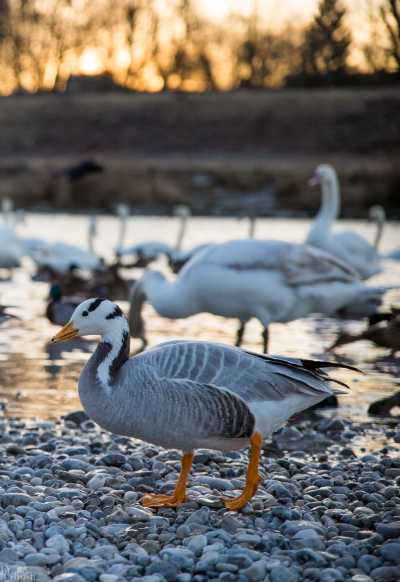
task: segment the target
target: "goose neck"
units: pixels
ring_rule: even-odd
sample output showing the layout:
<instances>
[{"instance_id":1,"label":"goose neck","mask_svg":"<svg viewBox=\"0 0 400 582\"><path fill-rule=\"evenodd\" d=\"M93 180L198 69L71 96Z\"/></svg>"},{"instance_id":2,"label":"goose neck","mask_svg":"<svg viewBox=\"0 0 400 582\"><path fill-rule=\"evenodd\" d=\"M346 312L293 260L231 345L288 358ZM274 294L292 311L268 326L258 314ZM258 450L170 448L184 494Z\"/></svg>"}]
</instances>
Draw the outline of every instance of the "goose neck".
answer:
<instances>
[{"instance_id":1,"label":"goose neck","mask_svg":"<svg viewBox=\"0 0 400 582\"><path fill-rule=\"evenodd\" d=\"M106 392L110 393L116 380L117 374L120 369L129 358L130 344L128 325L125 319L120 327L114 326L112 330L104 335L101 340L93 357L98 363L96 373L97 380Z\"/></svg>"}]
</instances>

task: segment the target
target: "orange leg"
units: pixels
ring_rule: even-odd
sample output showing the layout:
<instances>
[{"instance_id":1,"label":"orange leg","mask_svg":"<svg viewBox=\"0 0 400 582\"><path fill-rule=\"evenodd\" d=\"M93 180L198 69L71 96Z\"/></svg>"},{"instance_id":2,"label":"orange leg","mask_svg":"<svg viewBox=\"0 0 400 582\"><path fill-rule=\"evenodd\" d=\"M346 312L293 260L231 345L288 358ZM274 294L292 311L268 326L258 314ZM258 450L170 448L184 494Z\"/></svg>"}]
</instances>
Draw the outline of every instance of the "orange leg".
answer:
<instances>
[{"instance_id":1,"label":"orange leg","mask_svg":"<svg viewBox=\"0 0 400 582\"><path fill-rule=\"evenodd\" d=\"M261 478L258 473L261 450L263 439L261 433L255 432L250 439L251 448L249 458L249 463L246 476L246 483L243 492L237 498L231 499L224 498L223 500L226 508L232 510L238 510L243 508L249 500L250 501L255 494L258 486L261 481Z\"/></svg>"},{"instance_id":2,"label":"orange leg","mask_svg":"<svg viewBox=\"0 0 400 582\"><path fill-rule=\"evenodd\" d=\"M142 497L142 504L146 507L176 507L185 501L186 497L186 489L188 478L191 468L194 454L191 452L183 454L181 470L174 492L170 495L147 494Z\"/></svg>"}]
</instances>

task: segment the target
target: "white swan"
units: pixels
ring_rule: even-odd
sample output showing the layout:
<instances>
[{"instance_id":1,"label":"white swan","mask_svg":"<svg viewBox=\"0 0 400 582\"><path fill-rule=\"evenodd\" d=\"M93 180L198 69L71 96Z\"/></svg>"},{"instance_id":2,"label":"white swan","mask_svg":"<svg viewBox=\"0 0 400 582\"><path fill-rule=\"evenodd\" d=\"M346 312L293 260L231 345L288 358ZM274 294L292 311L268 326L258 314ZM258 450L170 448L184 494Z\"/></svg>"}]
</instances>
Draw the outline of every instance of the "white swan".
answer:
<instances>
[{"instance_id":1,"label":"white swan","mask_svg":"<svg viewBox=\"0 0 400 582\"><path fill-rule=\"evenodd\" d=\"M67 273L72 266L83 269L91 270L101 267L101 262L98 256L94 252L94 240L97 230L96 216L90 216L88 220L88 248L87 250L79 246L59 241L52 243L48 241L39 239L26 239L24 244L29 255L39 268L49 268L58 273L63 274Z\"/></svg>"},{"instance_id":2,"label":"white swan","mask_svg":"<svg viewBox=\"0 0 400 582\"><path fill-rule=\"evenodd\" d=\"M316 312L327 314L332 314L354 302L360 307L365 302L368 316L371 296L376 296L380 299L385 290L381 288L369 288L362 283L353 269L338 259L318 249L309 246L277 241L266 241L246 239L214 245L197 254L182 270L175 281L168 281L159 271L147 271L132 290L129 320L132 337L139 337L146 343L144 324L140 311L146 298L160 315L172 319L185 318L196 313L207 312L221 316L239 319L240 323L236 345L241 345L245 324L252 318L258 319L263 325L263 345L266 352L268 343L268 325L273 322L288 322Z\"/></svg>"},{"instance_id":3,"label":"white swan","mask_svg":"<svg viewBox=\"0 0 400 582\"><path fill-rule=\"evenodd\" d=\"M313 222L305 243L319 248L335 256L349 264L359 275L363 280L381 272L379 257L374 247L363 237L354 231L344 231L337 233L331 233L331 226L337 218L340 211L340 194L338 177L334 168L327 164L318 165L311 182L322 186L322 203L319 211Z\"/></svg>"},{"instance_id":4,"label":"white swan","mask_svg":"<svg viewBox=\"0 0 400 582\"><path fill-rule=\"evenodd\" d=\"M12 219L13 204L11 199L7 198L3 198L1 204L2 224L0 224L0 269L6 269L11 271L21 265L21 260L24 254L22 246L17 236Z\"/></svg>"},{"instance_id":5,"label":"white swan","mask_svg":"<svg viewBox=\"0 0 400 582\"><path fill-rule=\"evenodd\" d=\"M121 243L116 252L120 257L130 255L135 255L138 261L137 266L146 266L157 259L162 255L166 256L170 259L173 257L179 257L181 253L186 253L181 250L187 227L188 220L191 215L190 209L184 205L178 205L174 210L175 216L179 218L179 224L176 242L174 246L168 244L160 241L146 241L124 247Z\"/></svg>"}]
</instances>

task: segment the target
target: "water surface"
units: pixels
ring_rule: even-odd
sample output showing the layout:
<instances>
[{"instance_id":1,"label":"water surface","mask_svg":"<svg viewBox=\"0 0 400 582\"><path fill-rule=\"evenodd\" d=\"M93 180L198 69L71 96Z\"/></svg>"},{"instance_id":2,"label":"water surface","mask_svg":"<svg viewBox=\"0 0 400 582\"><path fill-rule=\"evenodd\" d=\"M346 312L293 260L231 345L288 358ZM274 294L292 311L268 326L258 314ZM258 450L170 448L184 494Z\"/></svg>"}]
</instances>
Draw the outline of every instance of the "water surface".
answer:
<instances>
[{"instance_id":1,"label":"water surface","mask_svg":"<svg viewBox=\"0 0 400 582\"><path fill-rule=\"evenodd\" d=\"M11 311L21 319L10 320L0 325L0 399L7 402L7 414L24 417L54 418L80 407L76 386L82 366L95 347L96 342L78 339L64 344L52 345L48 343L58 328L49 323L44 316L48 286L31 280L32 266L27 259L23 268L17 271L12 281L0 283L0 303L17 306ZM339 329L343 327L354 332L362 329L364 324L356 321L345 322L320 316L311 316L288 324L275 324L271 326L270 353L294 356L334 358L361 367L368 374L359 375L344 371L335 372L337 377L347 381L351 387L351 394L340 397L341 412L352 417L364 418L368 405L373 401L399 390L400 359L391 358L387 350L378 348L367 342L358 342L341 348L333 355L325 355L325 349L333 342ZM159 317L150 306L145 311L150 346L172 338L191 338L232 343L238 323L207 314L201 314L184 320L172 321ZM27 223L18 228L21 236L33 236L85 245L87 238L87 217L70 215L45 215L33 214L27 216ZM246 236L248 225L246 220L219 218L192 218L183 245L188 248L197 243L222 241ZM176 219L155 217L132 217L128 222L127 241L132 243L145 240L158 240L173 244L177 235L178 225ZM304 240L309 224L307 220L291 219L259 219L255 236L259 238L272 238L299 242ZM97 253L111 259L118 236L118 221L112 216L100 216L98 223ZM400 285L400 262L384 261L385 272L369 281L369 285L377 284ZM382 241L382 251L387 252L400 247L399 224L389 222L386 226ZM260 351L260 325L254 320L246 329L245 348ZM351 228L373 240L375 230L373 225L360 221L346 221L337 228ZM386 303L400 302L400 289L387 294ZM141 271L126 272L127 277L137 278ZM155 268L166 269L161 261Z\"/></svg>"}]
</instances>

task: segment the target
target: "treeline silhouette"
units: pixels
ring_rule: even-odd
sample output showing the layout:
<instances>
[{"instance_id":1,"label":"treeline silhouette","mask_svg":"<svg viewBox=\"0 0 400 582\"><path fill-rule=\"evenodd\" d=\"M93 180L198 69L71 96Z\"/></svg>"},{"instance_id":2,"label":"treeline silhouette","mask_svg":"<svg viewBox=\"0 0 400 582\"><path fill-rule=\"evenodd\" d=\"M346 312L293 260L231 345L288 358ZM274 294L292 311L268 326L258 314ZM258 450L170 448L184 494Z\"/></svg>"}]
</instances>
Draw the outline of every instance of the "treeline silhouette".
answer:
<instances>
[{"instance_id":1,"label":"treeline silhouette","mask_svg":"<svg viewBox=\"0 0 400 582\"><path fill-rule=\"evenodd\" d=\"M0 91L8 93L17 90L65 90L69 77L77 73L79 60L88 49L93 49L101 63L101 69L119 85L135 90L226 90L238 88L259 89L268 87L384 84L398 82L400 78L400 0L371 1L369 5L369 39L361 49L363 61L358 68L350 64L354 43L347 19L346 7L341 0L321 0L309 24L302 28L293 23L278 32L268 28L268 23L261 21L256 2L253 12L247 16L232 14L221 23L212 22L199 14L195 0L171 0L160 10L157 0L50 0L45 3L39 0L0 0Z\"/></svg>"}]
</instances>

